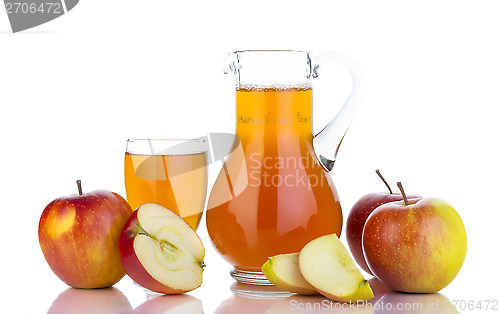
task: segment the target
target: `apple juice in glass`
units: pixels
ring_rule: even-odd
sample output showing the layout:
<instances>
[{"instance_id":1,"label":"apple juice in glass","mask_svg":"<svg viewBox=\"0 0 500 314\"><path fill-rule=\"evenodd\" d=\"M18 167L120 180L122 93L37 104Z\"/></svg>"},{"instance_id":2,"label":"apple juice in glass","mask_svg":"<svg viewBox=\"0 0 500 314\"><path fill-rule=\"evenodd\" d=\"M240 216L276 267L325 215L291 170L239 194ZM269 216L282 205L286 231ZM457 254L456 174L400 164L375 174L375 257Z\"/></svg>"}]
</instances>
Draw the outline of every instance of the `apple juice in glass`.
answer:
<instances>
[{"instance_id":1,"label":"apple juice in glass","mask_svg":"<svg viewBox=\"0 0 500 314\"><path fill-rule=\"evenodd\" d=\"M199 139L176 140L172 139L128 139L125 156L125 182L127 199L133 210L145 203L154 203L159 204L173 211L185 220L195 231L198 227L205 205L207 185L207 174L206 141Z\"/></svg>"},{"instance_id":2,"label":"apple juice in glass","mask_svg":"<svg viewBox=\"0 0 500 314\"><path fill-rule=\"evenodd\" d=\"M308 52L296 51L239 51L228 55L226 73L233 73L236 81L236 134L239 141L231 154L227 157L223 168L213 186L207 207L207 228L212 241L219 252L234 268L231 274L237 281L248 284L265 285L270 284L260 270L267 258L274 255L299 252L306 243L320 236L335 233L340 236L342 225L342 214L338 194L329 174L335 160L337 151L356 109L355 83L349 100L341 109L337 117L315 137L312 132L312 78L317 76L320 63L324 61L344 62L342 55L335 53L326 53L313 60Z\"/></svg>"}]
</instances>

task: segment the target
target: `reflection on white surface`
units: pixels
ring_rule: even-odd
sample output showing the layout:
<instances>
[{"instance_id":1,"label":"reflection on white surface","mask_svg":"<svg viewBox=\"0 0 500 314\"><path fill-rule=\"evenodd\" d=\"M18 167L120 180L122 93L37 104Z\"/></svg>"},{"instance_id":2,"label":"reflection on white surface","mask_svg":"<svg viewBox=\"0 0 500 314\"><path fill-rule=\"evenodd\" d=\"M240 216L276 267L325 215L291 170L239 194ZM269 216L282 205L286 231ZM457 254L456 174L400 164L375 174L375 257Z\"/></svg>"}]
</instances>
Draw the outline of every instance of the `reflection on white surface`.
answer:
<instances>
[{"instance_id":1,"label":"reflection on white surface","mask_svg":"<svg viewBox=\"0 0 500 314\"><path fill-rule=\"evenodd\" d=\"M264 313L269 314L294 313L343 313L347 312L352 313L374 313L372 308L365 304L352 304L336 302L320 295L312 296L306 296L296 295L276 302Z\"/></svg>"},{"instance_id":2,"label":"reflection on white surface","mask_svg":"<svg viewBox=\"0 0 500 314\"><path fill-rule=\"evenodd\" d=\"M377 279L373 278L368 281L374 293L374 298L366 303L356 304L338 303L319 295L310 296L294 295L285 298L276 287L264 287L245 285L233 283L230 287L234 294L221 302L214 312L220 314L230 313L245 314L263 313L270 314L295 313L368 313L378 314L395 313L458 313L449 299L441 293L427 294L413 294L394 292ZM175 295L163 295L144 290L139 293L146 292L147 300L134 303L135 310L129 300L119 289L113 288L86 290L82 289L66 288L53 302L47 313L54 314L77 314L81 313L90 314L98 313L113 314L118 313L122 314L135 313L154 314L158 313L167 314L193 314L204 313L202 300L206 298L217 298L217 291L212 291L197 298L189 294ZM138 287L134 285L127 285L129 289ZM130 291L123 287L122 291Z\"/></svg>"},{"instance_id":3,"label":"reflection on white surface","mask_svg":"<svg viewBox=\"0 0 500 314\"><path fill-rule=\"evenodd\" d=\"M217 308L215 312L217 314L231 314L235 313L242 314L265 313L268 309L272 307L274 303L279 301L281 299L260 299L243 297L238 295L233 295L222 302Z\"/></svg>"},{"instance_id":4,"label":"reflection on white surface","mask_svg":"<svg viewBox=\"0 0 500 314\"><path fill-rule=\"evenodd\" d=\"M53 301L51 306L48 311L49 314L92 314L96 313L117 314L129 313L132 312L132 307L128 300L122 292L116 288L110 287L112 288L96 289L81 289L69 288L65 290Z\"/></svg>"},{"instance_id":5,"label":"reflection on white surface","mask_svg":"<svg viewBox=\"0 0 500 314\"><path fill-rule=\"evenodd\" d=\"M379 314L386 313L458 313L452 306L449 300L443 295L438 293L432 294L413 294L394 292L376 278L371 278L369 282L374 294L374 298L365 303L353 304L335 302L320 295L310 296L295 295L288 297L277 297L277 294L271 295L268 293L269 287L262 287L237 284L232 284L231 289L235 294L225 300L220 304L215 312L216 314L237 313L247 314L260 313L272 314L291 313L375 313ZM252 293L242 294L238 291L251 291ZM263 290L261 294L259 294L259 289Z\"/></svg>"},{"instance_id":6,"label":"reflection on white surface","mask_svg":"<svg viewBox=\"0 0 500 314\"><path fill-rule=\"evenodd\" d=\"M48 311L48 314L95 314L99 313L106 314L126 314L133 313L154 314L158 313L167 314L182 314L186 313L193 314L199 314L203 313L203 306L202 301L195 297L188 294L176 295L166 295L146 292L147 300L134 309L125 295L117 288L112 287L103 289L81 289L69 288L60 293L54 301Z\"/></svg>"},{"instance_id":7,"label":"reflection on white surface","mask_svg":"<svg viewBox=\"0 0 500 314\"><path fill-rule=\"evenodd\" d=\"M148 297L148 300L136 308L132 313L153 314L183 314L187 313L192 314L199 314L203 313L203 306L202 302L198 299L190 295L186 294L182 294L180 295L160 295Z\"/></svg>"},{"instance_id":8,"label":"reflection on white surface","mask_svg":"<svg viewBox=\"0 0 500 314\"><path fill-rule=\"evenodd\" d=\"M247 298L262 299L281 299L295 295L296 294L286 291L284 291L275 287L274 285L261 286L255 285L251 285L234 282L230 287L230 289L235 295Z\"/></svg>"},{"instance_id":9,"label":"reflection on white surface","mask_svg":"<svg viewBox=\"0 0 500 314\"><path fill-rule=\"evenodd\" d=\"M430 294L414 294L394 292L389 292L382 297L375 305L376 311L374 312L378 314L389 313L459 313L448 298L442 294L438 293Z\"/></svg>"}]
</instances>

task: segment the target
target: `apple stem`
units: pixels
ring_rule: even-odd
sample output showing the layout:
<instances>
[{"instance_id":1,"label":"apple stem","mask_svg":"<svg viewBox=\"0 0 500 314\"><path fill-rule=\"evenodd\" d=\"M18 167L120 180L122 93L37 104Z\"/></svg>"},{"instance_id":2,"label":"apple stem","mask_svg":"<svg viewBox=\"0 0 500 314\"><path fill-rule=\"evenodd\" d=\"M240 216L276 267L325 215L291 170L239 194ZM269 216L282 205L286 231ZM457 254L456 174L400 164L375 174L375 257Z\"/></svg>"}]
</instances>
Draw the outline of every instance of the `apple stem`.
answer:
<instances>
[{"instance_id":1,"label":"apple stem","mask_svg":"<svg viewBox=\"0 0 500 314\"><path fill-rule=\"evenodd\" d=\"M78 188L79 195L83 195L82 191L81 180L76 180L76 181Z\"/></svg>"},{"instance_id":2,"label":"apple stem","mask_svg":"<svg viewBox=\"0 0 500 314\"><path fill-rule=\"evenodd\" d=\"M397 182L397 185L401 192L406 206L410 205L409 204L408 200L402 185L401 182Z\"/></svg>"},{"instance_id":3,"label":"apple stem","mask_svg":"<svg viewBox=\"0 0 500 314\"><path fill-rule=\"evenodd\" d=\"M377 174L385 184L389 190L390 194L393 194L392 190L387 182L380 172L378 168L375 172L377 173Z\"/></svg>"}]
</instances>

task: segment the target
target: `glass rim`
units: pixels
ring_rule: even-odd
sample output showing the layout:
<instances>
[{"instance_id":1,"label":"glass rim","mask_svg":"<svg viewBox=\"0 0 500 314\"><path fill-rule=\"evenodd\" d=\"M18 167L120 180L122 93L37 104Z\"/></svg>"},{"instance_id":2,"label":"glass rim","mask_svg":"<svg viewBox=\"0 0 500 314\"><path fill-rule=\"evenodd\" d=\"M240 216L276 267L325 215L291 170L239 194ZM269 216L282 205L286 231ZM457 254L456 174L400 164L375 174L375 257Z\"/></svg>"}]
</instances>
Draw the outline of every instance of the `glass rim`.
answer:
<instances>
[{"instance_id":1,"label":"glass rim","mask_svg":"<svg viewBox=\"0 0 500 314\"><path fill-rule=\"evenodd\" d=\"M301 50L291 49L268 49L270 50L262 49L258 49L252 50L254 49L250 49L248 50L239 50L232 52L235 53L246 53L244 52L267 53L289 52L298 53L308 54L311 52Z\"/></svg>"},{"instance_id":2,"label":"glass rim","mask_svg":"<svg viewBox=\"0 0 500 314\"><path fill-rule=\"evenodd\" d=\"M180 155L189 154L206 153L208 150L208 142L202 137L196 137L188 138L184 137L182 138L159 138L155 139L149 138L131 138L127 139L125 152L134 155L147 155L151 156L156 155Z\"/></svg>"},{"instance_id":3,"label":"glass rim","mask_svg":"<svg viewBox=\"0 0 500 314\"><path fill-rule=\"evenodd\" d=\"M148 141L185 141L198 140L202 140L202 138L200 137L170 137L168 138L129 138L125 141L127 142L131 142Z\"/></svg>"}]
</instances>

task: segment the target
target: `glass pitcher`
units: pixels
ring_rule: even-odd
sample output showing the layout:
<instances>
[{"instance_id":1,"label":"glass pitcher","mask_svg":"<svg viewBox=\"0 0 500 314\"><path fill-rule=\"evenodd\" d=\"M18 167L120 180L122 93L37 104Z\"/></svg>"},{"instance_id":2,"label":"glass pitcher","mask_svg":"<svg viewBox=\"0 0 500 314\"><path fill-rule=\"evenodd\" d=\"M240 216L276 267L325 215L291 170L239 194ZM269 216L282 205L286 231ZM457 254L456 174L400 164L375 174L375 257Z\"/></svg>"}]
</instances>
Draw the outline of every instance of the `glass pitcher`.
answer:
<instances>
[{"instance_id":1,"label":"glass pitcher","mask_svg":"<svg viewBox=\"0 0 500 314\"><path fill-rule=\"evenodd\" d=\"M332 169L339 146L355 113L358 102L359 79L353 63L342 54L334 52L323 53L313 59L310 53L301 51L235 51L226 58L225 74L233 72L236 82L236 142L213 186L207 207L207 228L212 242L223 257L235 267L230 273L240 283L263 285L270 284L261 272L261 267L271 255L299 252L304 245L318 236L334 233L340 236L342 225L342 214L338 194L328 172ZM312 132L312 80L317 77L321 64L332 61L342 63L351 71L353 82L351 94L334 119L315 137Z\"/></svg>"}]
</instances>

